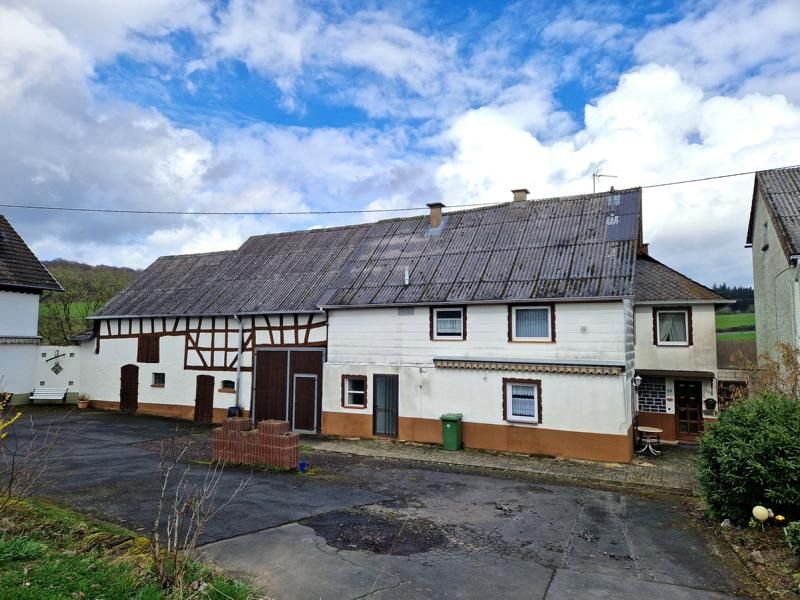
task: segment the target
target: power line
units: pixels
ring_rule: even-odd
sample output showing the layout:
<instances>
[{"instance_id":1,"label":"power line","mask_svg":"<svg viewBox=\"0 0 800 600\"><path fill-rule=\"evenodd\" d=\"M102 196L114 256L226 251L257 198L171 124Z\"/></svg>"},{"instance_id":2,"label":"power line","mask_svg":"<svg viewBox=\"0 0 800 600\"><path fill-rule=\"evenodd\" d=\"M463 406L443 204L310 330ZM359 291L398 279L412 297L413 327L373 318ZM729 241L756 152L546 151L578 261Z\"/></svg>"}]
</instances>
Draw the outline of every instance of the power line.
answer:
<instances>
[{"instance_id":1,"label":"power line","mask_svg":"<svg viewBox=\"0 0 800 600\"><path fill-rule=\"evenodd\" d=\"M0 208L9 208L31 210L89 213L182 216L289 216L355 214L376 213L410 212L427 210L427 207L418 207L370 209L320 210L298 211L195 211L161 210L127 209L49 206L43 205L30 205L7 203L0 203ZM638 186L644 189L648 189L693 183L754 174L761 170L750 170L741 172ZM474 208L504 204L504 202L449 205L446 208ZM768 170L798 168L800 165L791 165Z\"/></svg>"}]
</instances>

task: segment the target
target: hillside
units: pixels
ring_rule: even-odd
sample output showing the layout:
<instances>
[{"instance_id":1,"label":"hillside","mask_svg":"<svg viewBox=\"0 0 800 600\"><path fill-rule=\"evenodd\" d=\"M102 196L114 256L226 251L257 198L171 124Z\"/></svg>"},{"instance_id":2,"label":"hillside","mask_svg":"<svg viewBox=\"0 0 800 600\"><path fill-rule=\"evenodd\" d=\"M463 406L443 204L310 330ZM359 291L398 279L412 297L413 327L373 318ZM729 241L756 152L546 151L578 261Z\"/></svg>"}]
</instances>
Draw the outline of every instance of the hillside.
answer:
<instances>
[{"instance_id":1,"label":"hillside","mask_svg":"<svg viewBox=\"0 0 800 600\"><path fill-rule=\"evenodd\" d=\"M112 296L125 287L138 275L139 271L129 268L100 265L95 266L61 259L42 262L64 288L65 292L45 294L40 305L39 333L43 338L44 343L55 344L67 344L69 336L85 330L91 326L86 318L101 308Z\"/></svg>"}]
</instances>

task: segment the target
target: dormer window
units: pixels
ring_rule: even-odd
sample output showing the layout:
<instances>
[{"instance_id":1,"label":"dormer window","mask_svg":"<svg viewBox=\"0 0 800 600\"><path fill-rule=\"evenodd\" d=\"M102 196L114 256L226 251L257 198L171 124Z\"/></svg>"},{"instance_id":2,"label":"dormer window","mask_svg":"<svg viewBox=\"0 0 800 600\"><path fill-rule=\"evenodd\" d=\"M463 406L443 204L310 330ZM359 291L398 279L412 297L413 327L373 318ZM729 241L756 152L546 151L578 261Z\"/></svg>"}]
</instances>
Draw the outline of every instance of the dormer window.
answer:
<instances>
[{"instance_id":1,"label":"dormer window","mask_svg":"<svg viewBox=\"0 0 800 600\"><path fill-rule=\"evenodd\" d=\"M655 344L663 346L687 346L691 345L691 310L687 308L685 309L671 309L654 310L655 326Z\"/></svg>"}]
</instances>

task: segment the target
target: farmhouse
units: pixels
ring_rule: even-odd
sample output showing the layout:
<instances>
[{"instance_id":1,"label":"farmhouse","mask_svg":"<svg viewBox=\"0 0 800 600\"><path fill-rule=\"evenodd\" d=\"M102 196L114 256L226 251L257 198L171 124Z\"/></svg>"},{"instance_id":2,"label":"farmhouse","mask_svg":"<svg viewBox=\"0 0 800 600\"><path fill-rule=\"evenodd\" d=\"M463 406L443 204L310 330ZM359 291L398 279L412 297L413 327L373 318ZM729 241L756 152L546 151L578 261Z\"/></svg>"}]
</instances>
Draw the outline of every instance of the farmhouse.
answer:
<instances>
[{"instance_id":1,"label":"farmhouse","mask_svg":"<svg viewBox=\"0 0 800 600\"><path fill-rule=\"evenodd\" d=\"M779 344L800 347L800 220L800 168L794 167L758 172L755 179L746 245L752 249L754 283L757 351L759 356L771 354L773 358L778 358Z\"/></svg>"},{"instance_id":2,"label":"farmhouse","mask_svg":"<svg viewBox=\"0 0 800 600\"><path fill-rule=\"evenodd\" d=\"M640 380L647 390L663 381L664 394L649 394L646 409L661 423L671 417L675 424L664 435L694 437L702 426L701 396L715 397L713 304L725 300L647 256L641 233L641 192L639 188L529 202L526 190L515 190L513 203L444 214L440 203L430 204L430 215L342 227L252 237L236 251L160 258L95 316L94 335L83 361L83 389L98 406L209 421L239 409L257 419L288 419L295 430L345 436L383 436L423 442L441 442L441 413L462 413L465 446L615 461L630 461L636 404L635 384ZM674 391L684 379L702 386L679 401L676 414ZM639 269L646 274L646 286L636 283ZM645 356L640 375L637 354Z\"/></svg>"},{"instance_id":3,"label":"farmhouse","mask_svg":"<svg viewBox=\"0 0 800 600\"><path fill-rule=\"evenodd\" d=\"M0 392L9 392L16 396L25 396L31 393L34 383L39 340L38 331L39 299L44 291L62 291L61 286L36 257L4 216L0 214Z\"/></svg>"}]
</instances>

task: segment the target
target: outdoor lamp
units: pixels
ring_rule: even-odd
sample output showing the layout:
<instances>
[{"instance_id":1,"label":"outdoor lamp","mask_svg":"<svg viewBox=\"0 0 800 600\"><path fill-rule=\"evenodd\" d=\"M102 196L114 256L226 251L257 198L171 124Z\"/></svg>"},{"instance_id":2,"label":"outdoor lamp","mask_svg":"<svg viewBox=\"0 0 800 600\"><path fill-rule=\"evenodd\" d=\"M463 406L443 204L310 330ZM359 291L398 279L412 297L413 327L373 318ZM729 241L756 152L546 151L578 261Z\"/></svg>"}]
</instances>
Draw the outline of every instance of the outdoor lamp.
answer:
<instances>
[{"instance_id":1,"label":"outdoor lamp","mask_svg":"<svg viewBox=\"0 0 800 600\"><path fill-rule=\"evenodd\" d=\"M642 382L642 378L640 375L636 375L633 380L633 383L634 387L638 388L641 384Z\"/></svg>"},{"instance_id":2,"label":"outdoor lamp","mask_svg":"<svg viewBox=\"0 0 800 600\"><path fill-rule=\"evenodd\" d=\"M712 411L715 409L717 402L713 397L709 397L704 400L704 402L705 406L708 411Z\"/></svg>"}]
</instances>

